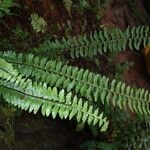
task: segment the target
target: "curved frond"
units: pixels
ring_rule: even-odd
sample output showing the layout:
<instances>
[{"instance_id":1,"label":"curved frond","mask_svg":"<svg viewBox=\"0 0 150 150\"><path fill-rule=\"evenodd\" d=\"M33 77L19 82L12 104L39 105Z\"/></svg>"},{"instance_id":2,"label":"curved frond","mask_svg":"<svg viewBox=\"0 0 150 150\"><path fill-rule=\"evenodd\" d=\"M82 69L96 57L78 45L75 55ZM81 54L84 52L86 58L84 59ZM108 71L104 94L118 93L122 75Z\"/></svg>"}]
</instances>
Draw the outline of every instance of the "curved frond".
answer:
<instances>
[{"instance_id":1,"label":"curved frond","mask_svg":"<svg viewBox=\"0 0 150 150\"><path fill-rule=\"evenodd\" d=\"M24 110L28 110L29 112L33 112L35 115L40 109L41 111L43 116L47 116L52 115L53 119L54 119L58 114L61 119L64 119L69 118L70 120L74 117L79 122L87 123L94 126L97 125L100 127L101 131L105 131L108 127L108 123L107 118L103 117L103 113L100 113L99 109L95 106L88 103L88 101L84 101L82 98L78 98L77 96L72 94L71 92L67 93L66 93L64 89L63 89L59 91L55 86L54 88L48 87L46 83L40 83L34 82L33 84L32 80L24 78L23 79L21 75L17 75L14 70L13 73L8 71L7 66L4 67L1 62L8 64L8 65L10 69L9 63L3 61L5 60L1 59L0 60L0 94L2 94L4 98L7 102Z\"/></svg>"},{"instance_id":2,"label":"curved frond","mask_svg":"<svg viewBox=\"0 0 150 150\"><path fill-rule=\"evenodd\" d=\"M150 94L149 92L144 90L145 89L138 89L128 86L121 82L117 82L116 80L110 81L107 77L96 74L93 73L88 70L80 69L79 68L65 65L62 64L62 62L50 61L52 60L49 61L44 58L34 57L34 55L27 55L11 53L2 53L4 54L0 54L0 57L5 59L16 66L19 72L23 75L27 77L32 76L30 77L35 77L36 81L40 81L41 82L46 83L51 86L57 87L61 89L66 89L69 91L71 90L78 94L78 93L82 96L95 101L101 101L104 105L105 103L109 105L113 104L113 106L119 106L120 109L125 109L129 108L133 111L135 111L142 114L150 114Z\"/></svg>"},{"instance_id":3,"label":"curved frond","mask_svg":"<svg viewBox=\"0 0 150 150\"><path fill-rule=\"evenodd\" d=\"M106 52L113 51L120 51L125 50L128 48L130 48L132 50L139 50L141 45L146 46L150 44L150 30L149 26L139 26L135 27L128 27L125 31L121 31L121 30L117 28L112 30L112 31L103 30L96 32L91 32L90 35L83 35L75 36L71 38L63 38L63 39L59 41L56 39L55 41L49 42L51 41L48 42L49 48L49 50L58 50L58 48L61 52L62 50L66 51L69 51L72 57L72 58L85 57L92 57L98 54L102 54ZM46 51L46 52L46 53L50 53L50 51ZM41 50L39 51L45 51L43 48L43 50L39 49Z\"/></svg>"}]
</instances>

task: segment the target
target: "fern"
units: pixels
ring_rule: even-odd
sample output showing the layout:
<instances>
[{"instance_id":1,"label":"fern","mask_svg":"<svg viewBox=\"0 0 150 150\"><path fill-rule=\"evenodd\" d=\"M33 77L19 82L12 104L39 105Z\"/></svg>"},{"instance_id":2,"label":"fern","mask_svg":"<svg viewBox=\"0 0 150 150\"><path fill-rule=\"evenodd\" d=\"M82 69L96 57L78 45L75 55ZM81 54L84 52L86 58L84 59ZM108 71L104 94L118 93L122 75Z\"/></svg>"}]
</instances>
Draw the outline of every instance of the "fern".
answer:
<instances>
[{"instance_id":1,"label":"fern","mask_svg":"<svg viewBox=\"0 0 150 150\"><path fill-rule=\"evenodd\" d=\"M10 9L13 5L13 4L12 0L0 0L0 18L5 16L6 15L10 14Z\"/></svg>"},{"instance_id":2,"label":"fern","mask_svg":"<svg viewBox=\"0 0 150 150\"><path fill-rule=\"evenodd\" d=\"M149 26L140 26L136 27L131 27L133 28L128 27L125 31L121 31L121 30L117 28L110 31L105 30L92 33L92 31L88 37L86 34L82 36L81 35L70 38L65 39L65 38L59 41L56 39L55 41L49 42L49 49L53 49L63 51L70 51L72 59L73 58L86 57L90 57L90 58L98 54L102 54L111 51L120 51L125 50L128 48L130 48L132 50L139 50L142 45L146 46L150 44L150 31Z\"/></svg>"},{"instance_id":3,"label":"fern","mask_svg":"<svg viewBox=\"0 0 150 150\"><path fill-rule=\"evenodd\" d=\"M69 14L71 13L72 1L73 0L63 0L64 5Z\"/></svg>"},{"instance_id":4,"label":"fern","mask_svg":"<svg viewBox=\"0 0 150 150\"><path fill-rule=\"evenodd\" d=\"M37 15L39 14L35 13L32 13L30 18L32 27L33 29L36 33L40 32L44 33L45 32L47 27L47 22L41 17Z\"/></svg>"},{"instance_id":5,"label":"fern","mask_svg":"<svg viewBox=\"0 0 150 150\"><path fill-rule=\"evenodd\" d=\"M24 78L23 79L21 75L19 75L17 71L13 69L12 65L8 63L3 59L0 59L0 90L0 94L2 94L4 98L7 102L24 110L29 110L29 112L33 112L35 115L41 107L42 116L46 116L48 117L51 113L54 120L58 114L61 119L64 119L69 118L70 120L74 117L76 117L78 123L82 121L83 123L87 122L90 126L91 125L95 126L97 123L101 130L101 131L105 131L108 127L108 123L107 118L103 117L103 113L100 113L98 108L88 103L88 101L84 101L84 100L75 96L70 92L66 94L63 88L60 92L55 86L54 88L48 87L46 83L39 83L35 82L33 83L30 79Z\"/></svg>"},{"instance_id":6,"label":"fern","mask_svg":"<svg viewBox=\"0 0 150 150\"><path fill-rule=\"evenodd\" d=\"M125 109L129 108L133 111L135 111L142 114L150 114L149 106L150 104L150 96L149 92L144 90L145 89L139 89L133 88L129 86L126 86L125 83L119 82L118 83L115 79L111 82L107 77L96 74L93 73L88 70L80 69L79 68L65 65L64 66L62 62L50 61L49 61L44 58L34 57L35 56L30 54L28 55L19 54L9 52L7 53L2 53L1 52L0 57L3 58L17 67L18 70L23 76L28 77L34 77L36 81L37 82L41 82L46 83L51 86L57 87L61 89L67 89L68 93L70 91L75 91L76 94L80 94L80 95L96 102L100 100L103 104L107 104L109 105L113 104L113 106L119 106L120 109Z\"/></svg>"},{"instance_id":7,"label":"fern","mask_svg":"<svg viewBox=\"0 0 150 150\"><path fill-rule=\"evenodd\" d=\"M150 92L143 89L139 89L128 86L125 83L114 80L110 81L110 79L104 76L99 75L84 69L64 64L62 61L53 61L43 57L35 56L32 54L20 54L7 51L9 52L0 52L0 93L7 102L20 108L36 114L40 109L43 116L47 116L51 115L54 119L58 114L61 119L70 118L68 119L76 118L77 122L83 122L93 126L98 125L103 132L108 128L108 122L105 116L104 118L102 113L100 113L98 105L103 104L117 106L121 109L127 109L129 108L133 111L142 114L150 115ZM124 50L128 47L133 50L134 49L139 50L140 46L150 44L149 27L138 26L138 27L129 28L123 32L119 29L115 29L111 32L107 31L91 33L89 37L85 35L67 39L63 39L62 41L55 40L55 42L49 42L49 48L52 50L71 50L71 57L86 57L84 56L92 57L95 55L111 51Z\"/></svg>"},{"instance_id":8,"label":"fern","mask_svg":"<svg viewBox=\"0 0 150 150\"><path fill-rule=\"evenodd\" d=\"M125 133L122 133L120 135L120 140L121 138L124 144L125 142L124 148L125 146L127 150L149 150L150 146L150 119L148 115L147 117L143 118L139 118L137 117L135 121L134 119L134 125L133 122L130 122L128 126L130 126L130 129L126 131L124 129L123 132L125 131ZM121 135L123 134L123 136Z\"/></svg>"}]
</instances>

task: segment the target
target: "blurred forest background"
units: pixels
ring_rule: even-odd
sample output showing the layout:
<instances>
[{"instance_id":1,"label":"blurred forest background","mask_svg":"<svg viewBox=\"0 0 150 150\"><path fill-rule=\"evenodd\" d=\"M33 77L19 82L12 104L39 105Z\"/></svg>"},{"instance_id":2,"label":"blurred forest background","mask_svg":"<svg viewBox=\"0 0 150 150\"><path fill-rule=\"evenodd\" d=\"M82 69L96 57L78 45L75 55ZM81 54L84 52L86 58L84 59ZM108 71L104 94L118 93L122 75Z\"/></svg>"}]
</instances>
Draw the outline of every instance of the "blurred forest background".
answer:
<instances>
[{"instance_id":1,"label":"blurred forest background","mask_svg":"<svg viewBox=\"0 0 150 150\"><path fill-rule=\"evenodd\" d=\"M0 0L0 51L12 50L13 51L26 52L31 49L35 49L45 48L45 51L49 50L46 44L48 40L59 39L63 37L71 37L77 35L105 29L110 30L115 27L119 27L121 30L125 30L129 26L146 25L150 25L150 0ZM146 122L132 112L126 112L114 111L114 116L112 120L110 129L104 133L99 133L96 128L92 128L82 124L78 124L74 121L62 120L58 118L54 120L49 117L42 117L40 113L37 115L30 114L7 105L2 101L0 104L0 150L53 150L77 150L81 149L86 150L150 150L150 120L148 117ZM146 63L150 56L145 55L143 48L140 52L130 52L128 49L124 52L116 53L112 53L97 56L94 61L80 58L72 60L67 53L63 56L59 55L59 51L52 51L50 57L53 59L59 59L63 61L67 61L72 65L88 69L106 76L119 79L130 85L150 90L150 77L148 72L150 72L150 64Z\"/></svg>"}]
</instances>

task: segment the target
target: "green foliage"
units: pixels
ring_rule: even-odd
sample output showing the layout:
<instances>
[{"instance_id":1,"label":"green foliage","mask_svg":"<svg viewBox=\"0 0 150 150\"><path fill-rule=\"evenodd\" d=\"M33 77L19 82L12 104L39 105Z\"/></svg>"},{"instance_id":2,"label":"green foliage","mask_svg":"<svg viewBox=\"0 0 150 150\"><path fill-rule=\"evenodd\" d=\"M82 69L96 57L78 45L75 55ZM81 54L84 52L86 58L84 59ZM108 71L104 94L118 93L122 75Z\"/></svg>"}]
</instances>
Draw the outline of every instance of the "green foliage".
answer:
<instances>
[{"instance_id":1,"label":"green foliage","mask_svg":"<svg viewBox=\"0 0 150 150\"><path fill-rule=\"evenodd\" d=\"M5 100L9 103L23 109L36 114L40 109L44 117L51 115L55 119L57 115L62 119L68 119L76 118L77 122L81 123L86 123L93 126L97 125L101 131L105 131L108 127L108 121L99 110L102 107L106 105L109 109L112 105L115 107L126 110L129 109L142 115L150 115L150 94L148 90L134 88L125 84L125 83L114 80L111 81L108 77L99 75L85 69L67 65L61 61L50 60L41 56L36 56L32 54L20 54L8 51L8 52L0 52L0 92ZM146 46L150 42L149 31L149 27L138 26L138 27L129 28L124 32L118 29L114 29L111 33L105 30L99 32L99 39L97 32L91 35L89 39L85 36L80 36L67 39L69 40L63 39L61 42L57 40L49 43L49 50L68 49L70 48L72 56L91 56L95 55L99 52L101 53L109 51L116 51L117 47L120 50L124 49L128 47L131 49L138 49L142 45ZM100 41L103 39L102 46L103 50L98 46ZM42 51L42 46L40 50Z\"/></svg>"},{"instance_id":2,"label":"green foliage","mask_svg":"<svg viewBox=\"0 0 150 150\"><path fill-rule=\"evenodd\" d=\"M19 27L17 27L13 29L12 30L13 36L19 40L23 41L27 41L25 40L29 39L29 35L27 31L23 30L18 26Z\"/></svg>"},{"instance_id":3,"label":"green foliage","mask_svg":"<svg viewBox=\"0 0 150 150\"><path fill-rule=\"evenodd\" d=\"M117 150L121 149L128 150L149 150L150 144L150 121L148 117L150 116L150 91L129 86L122 82L121 71L133 65L129 62L122 64L117 64L115 72L114 80L93 72L89 70L69 65L70 58L69 55L73 58L88 58L93 59L99 68L101 64L101 60L99 55L106 53L113 54L130 49L133 51L138 51L150 44L150 31L149 26L128 27L124 32L117 28L92 32L88 34L84 34L88 25L88 19L83 23L81 35L70 37L71 33L75 34L74 29L81 30L73 25L74 19L66 25L60 23L60 29L53 23L51 33L65 32L65 37L70 36L66 38L50 40L52 36L46 36L39 39L38 34L34 37L20 27L13 29L8 39L4 38L0 38L0 103L16 106L17 110L24 110L37 115L39 113L46 117L51 117L55 120L57 116L62 119L77 120L76 132L82 130L88 124L94 135L91 141L85 142L80 148L91 150ZM96 17L100 20L104 10L105 4L108 0L63 0L64 7L70 15L76 13L83 13L90 10L90 18ZM14 113L10 112L10 109L5 109L0 105L0 141L7 143L8 146L12 145L14 136L13 125ZM36 13L32 13L30 19L32 28L35 33L44 33L47 29L48 25L46 21ZM7 15L11 15L14 10L13 0L0 0L0 23ZM129 5L130 8L136 16L140 15L135 6ZM24 11L28 11L29 7L23 6ZM11 52L17 50L28 53L23 53ZM81 60L76 59L75 64L79 64ZM98 132L108 130L104 134ZM71 59L73 65L75 60ZM94 28L98 25L94 23ZM12 149L10 147L2 149ZM133 115L131 111L136 112ZM65 62L68 57L69 61ZM89 12L83 15L88 15ZM2 125L3 120L5 124ZM55 28L56 32L52 29ZM54 37L60 37L55 35Z\"/></svg>"},{"instance_id":4,"label":"green foliage","mask_svg":"<svg viewBox=\"0 0 150 150\"><path fill-rule=\"evenodd\" d=\"M5 15L9 15L10 13L10 9L13 5L13 4L12 0L0 0L0 18L4 17Z\"/></svg>"},{"instance_id":5,"label":"green foliage","mask_svg":"<svg viewBox=\"0 0 150 150\"><path fill-rule=\"evenodd\" d=\"M128 150L133 150L131 149L138 150L149 150L150 146L150 118L148 117L146 117L145 120L140 119L140 120L138 119L134 124L130 125L130 127L129 131L125 131L128 133L128 136L124 137L125 145L125 146L127 149ZM127 132L131 131L130 132L130 133Z\"/></svg>"},{"instance_id":6,"label":"green foliage","mask_svg":"<svg viewBox=\"0 0 150 150\"><path fill-rule=\"evenodd\" d=\"M107 1L108 0L96 0L92 1L88 0L79 0L75 1L71 0L63 0L64 6L68 12L70 16L71 14L71 10L75 10L80 13L83 14L85 10L89 10L95 13L96 13L97 17L101 17L101 14L98 12L101 12Z\"/></svg>"},{"instance_id":7,"label":"green foliage","mask_svg":"<svg viewBox=\"0 0 150 150\"><path fill-rule=\"evenodd\" d=\"M63 0L64 5L69 14L71 14L71 10L72 4L73 3L72 0Z\"/></svg>"},{"instance_id":8,"label":"green foliage","mask_svg":"<svg viewBox=\"0 0 150 150\"><path fill-rule=\"evenodd\" d=\"M83 142L83 144L81 144L80 148L92 150L121 150L148 150L150 146L150 120L149 116L144 118L138 115L137 115L135 119L133 120L128 113L121 112L117 110L113 112L114 113L110 115L112 116L111 125L112 125L108 133L107 131L106 135L101 135L97 137L95 141L93 140ZM112 110L108 110L111 112L109 113L112 113Z\"/></svg>"},{"instance_id":9,"label":"green foliage","mask_svg":"<svg viewBox=\"0 0 150 150\"><path fill-rule=\"evenodd\" d=\"M64 61L63 52L60 52L60 50L56 50L52 49L49 47L50 41L47 39L45 40L38 45L38 46L32 48L31 47L29 51L31 51L31 52L39 54L39 52L41 52L40 55L44 55L45 57L45 53L47 55L48 50L50 52L48 56L48 58L57 60L61 60Z\"/></svg>"},{"instance_id":10,"label":"green foliage","mask_svg":"<svg viewBox=\"0 0 150 150\"><path fill-rule=\"evenodd\" d=\"M92 8L89 2L89 0L79 0L79 2L74 6L77 10L78 11L83 14L85 9L91 10Z\"/></svg>"},{"instance_id":11,"label":"green foliage","mask_svg":"<svg viewBox=\"0 0 150 150\"><path fill-rule=\"evenodd\" d=\"M59 41L56 38L56 40L49 43L49 48L52 49L63 51L69 51L71 55L72 58L86 57L90 57L90 58L98 54L102 54L108 52L113 52L125 50L128 48L130 48L132 50L139 50L140 48L140 46L148 46L146 45L150 44L150 31L149 26L139 26L135 27L128 27L125 31L121 31L121 30L117 28L107 31L109 30L104 30L97 32L91 32L89 36L86 35L86 34L82 36L81 35L70 38L63 38L63 39Z\"/></svg>"},{"instance_id":12,"label":"green foliage","mask_svg":"<svg viewBox=\"0 0 150 150\"><path fill-rule=\"evenodd\" d=\"M1 51L5 50L6 52L8 49L15 50L12 44L8 39L4 38L0 38L0 47Z\"/></svg>"},{"instance_id":13,"label":"green foliage","mask_svg":"<svg viewBox=\"0 0 150 150\"><path fill-rule=\"evenodd\" d=\"M140 133L142 134L137 135L134 137L130 138L127 140L126 141L126 146L127 150L133 150L131 149L138 150L149 150L150 146L150 134L149 129L148 131L142 132Z\"/></svg>"},{"instance_id":14,"label":"green foliage","mask_svg":"<svg viewBox=\"0 0 150 150\"><path fill-rule=\"evenodd\" d=\"M8 63L3 59L0 59L0 67L1 71L0 78L1 78L0 85L0 92L3 96L4 98L7 102L24 110L29 110L29 112L33 112L35 115L41 107L42 116L46 116L48 117L51 113L54 120L58 114L61 119L64 119L69 118L70 120L75 116L78 122L82 121L83 123L87 122L90 125L94 125L99 124L97 125L101 128L101 132L106 130L108 125L108 121L103 117L103 113L99 113L99 108L97 108L91 104L88 103L88 101L84 101L82 98L78 98L77 96L72 94L71 92L67 93L66 93L64 89L63 89L59 91L55 86L54 88L48 87L46 83L42 83L32 82L32 80L25 78L18 74L17 70L13 69L12 65Z\"/></svg>"},{"instance_id":15,"label":"green foliage","mask_svg":"<svg viewBox=\"0 0 150 150\"><path fill-rule=\"evenodd\" d=\"M33 29L36 33L40 32L44 33L46 30L47 26L47 22L41 17L39 17L37 13L32 13L30 18L32 27Z\"/></svg>"},{"instance_id":16,"label":"green foliage","mask_svg":"<svg viewBox=\"0 0 150 150\"><path fill-rule=\"evenodd\" d=\"M135 111L142 114L150 114L149 105L150 101L150 97L149 92L144 90L145 89L139 89L133 88L129 86L126 86L125 83L119 82L118 83L115 79L111 82L107 77L99 75L89 71L90 70L79 69L78 67L74 67L66 65L63 65L63 63L59 61L55 61L49 60L49 61L45 58L35 57L31 54L27 55L19 54L9 52L7 53L2 53L1 52L0 57L15 65L19 71L23 76L28 77L35 79L36 82L41 82L49 84L50 86L54 86L60 88L67 89L68 92L72 90L73 90L78 94L87 98L92 101L96 101L94 102L100 101L104 104L112 105L115 106L119 106L120 109L125 109L125 110L129 108L133 111Z\"/></svg>"}]
</instances>

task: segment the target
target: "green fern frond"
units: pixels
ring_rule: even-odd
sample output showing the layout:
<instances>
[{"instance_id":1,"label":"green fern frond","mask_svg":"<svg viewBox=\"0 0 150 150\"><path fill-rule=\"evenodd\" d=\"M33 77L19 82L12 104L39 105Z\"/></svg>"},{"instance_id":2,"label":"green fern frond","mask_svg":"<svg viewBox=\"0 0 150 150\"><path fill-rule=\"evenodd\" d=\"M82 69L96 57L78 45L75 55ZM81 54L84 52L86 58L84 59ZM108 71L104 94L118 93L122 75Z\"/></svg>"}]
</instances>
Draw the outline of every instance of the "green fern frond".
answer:
<instances>
[{"instance_id":1,"label":"green fern frond","mask_svg":"<svg viewBox=\"0 0 150 150\"><path fill-rule=\"evenodd\" d=\"M4 59L0 59L0 94L2 94L4 98L7 102L24 110L28 110L29 112L33 112L35 115L41 108L42 115L47 117L51 114L54 120L58 114L61 119L65 119L68 118L71 120L74 116L77 120L77 122L80 122L87 123L94 126L97 125L100 127L101 131L105 131L108 127L108 123L107 118L103 117L103 113L99 113L99 108L97 108L93 105L89 104L88 101L84 101L83 99L73 95L71 92L67 93L62 89L60 92L55 86L54 88L48 87L46 83L39 83L35 82L33 83L30 79L22 78L22 76L21 75L17 75L16 72L14 73L8 71L11 65L3 60ZM8 69L7 66L3 66L3 64L8 64ZM12 66L11 69L12 70Z\"/></svg>"},{"instance_id":2,"label":"green fern frond","mask_svg":"<svg viewBox=\"0 0 150 150\"><path fill-rule=\"evenodd\" d=\"M63 0L64 5L69 14L71 13L72 1L73 0Z\"/></svg>"},{"instance_id":3,"label":"green fern frond","mask_svg":"<svg viewBox=\"0 0 150 150\"><path fill-rule=\"evenodd\" d=\"M6 15L10 14L10 9L13 5L13 1L11 0L0 0L0 18L5 16Z\"/></svg>"},{"instance_id":4,"label":"green fern frond","mask_svg":"<svg viewBox=\"0 0 150 150\"><path fill-rule=\"evenodd\" d=\"M67 92L71 90L78 94L91 100L97 101L101 101L103 104L107 104L109 105L113 104L113 106L119 106L120 109L125 109L129 108L133 111L143 114L150 114L150 108L149 110L150 100L150 94L149 92L144 90L145 89L138 89L128 86L121 82L117 82L116 80L110 81L107 77L96 74L93 73L88 70L80 69L79 68L65 65L64 66L62 62L50 61L49 61L44 58L34 57L34 55L27 55L11 53L2 53L1 52L0 57L3 58L17 67L18 71L23 75L27 77L35 77L36 82L40 81L44 83L46 83L51 86L57 87L61 89L67 89Z\"/></svg>"},{"instance_id":5,"label":"green fern frond","mask_svg":"<svg viewBox=\"0 0 150 150\"><path fill-rule=\"evenodd\" d=\"M112 31L103 30L98 32L91 32L89 36L86 35L86 34L82 36L81 35L66 39L64 38L60 41L56 40L51 42L49 42L49 49L53 49L63 51L69 51L71 54L72 58L85 57L90 57L90 58L98 54L102 54L111 51L120 51L125 50L128 48L130 48L132 50L139 50L141 45L146 46L150 44L150 31L149 26L138 26L136 27L128 27L125 31L121 31L121 30L117 28L112 30Z\"/></svg>"},{"instance_id":6,"label":"green fern frond","mask_svg":"<svg viewBox=\"0 0 150 150\"><path fill-rule=\"evenodd\" d=\"M4 58L5 59L16 66L18 70L23 76L28 77L35 77L35 80L38 81L45 82L51 86L55 86L61 88L66 88L68 92L74 89L76 93L80 93L81 95L86 97L92 100L92 92L95 88L95 85L91 86L90 91L88 90L89 95L88 93L87 95L86 88L88 89L92 84L99 85L97 84L101 81L100 80L101 75L97 74L97 75L93 73L88 70L80 69L78 67L74 67L66 65L65 65L60 61L55 61L49 60L49 62L46 58L34 57L34 55L30 54L29 55L17 54L14 52L3 52L5 53L0 53L0 58ZM83 86L84 84L84 88L82 88Z\"/></svg>"}]
</instances>

